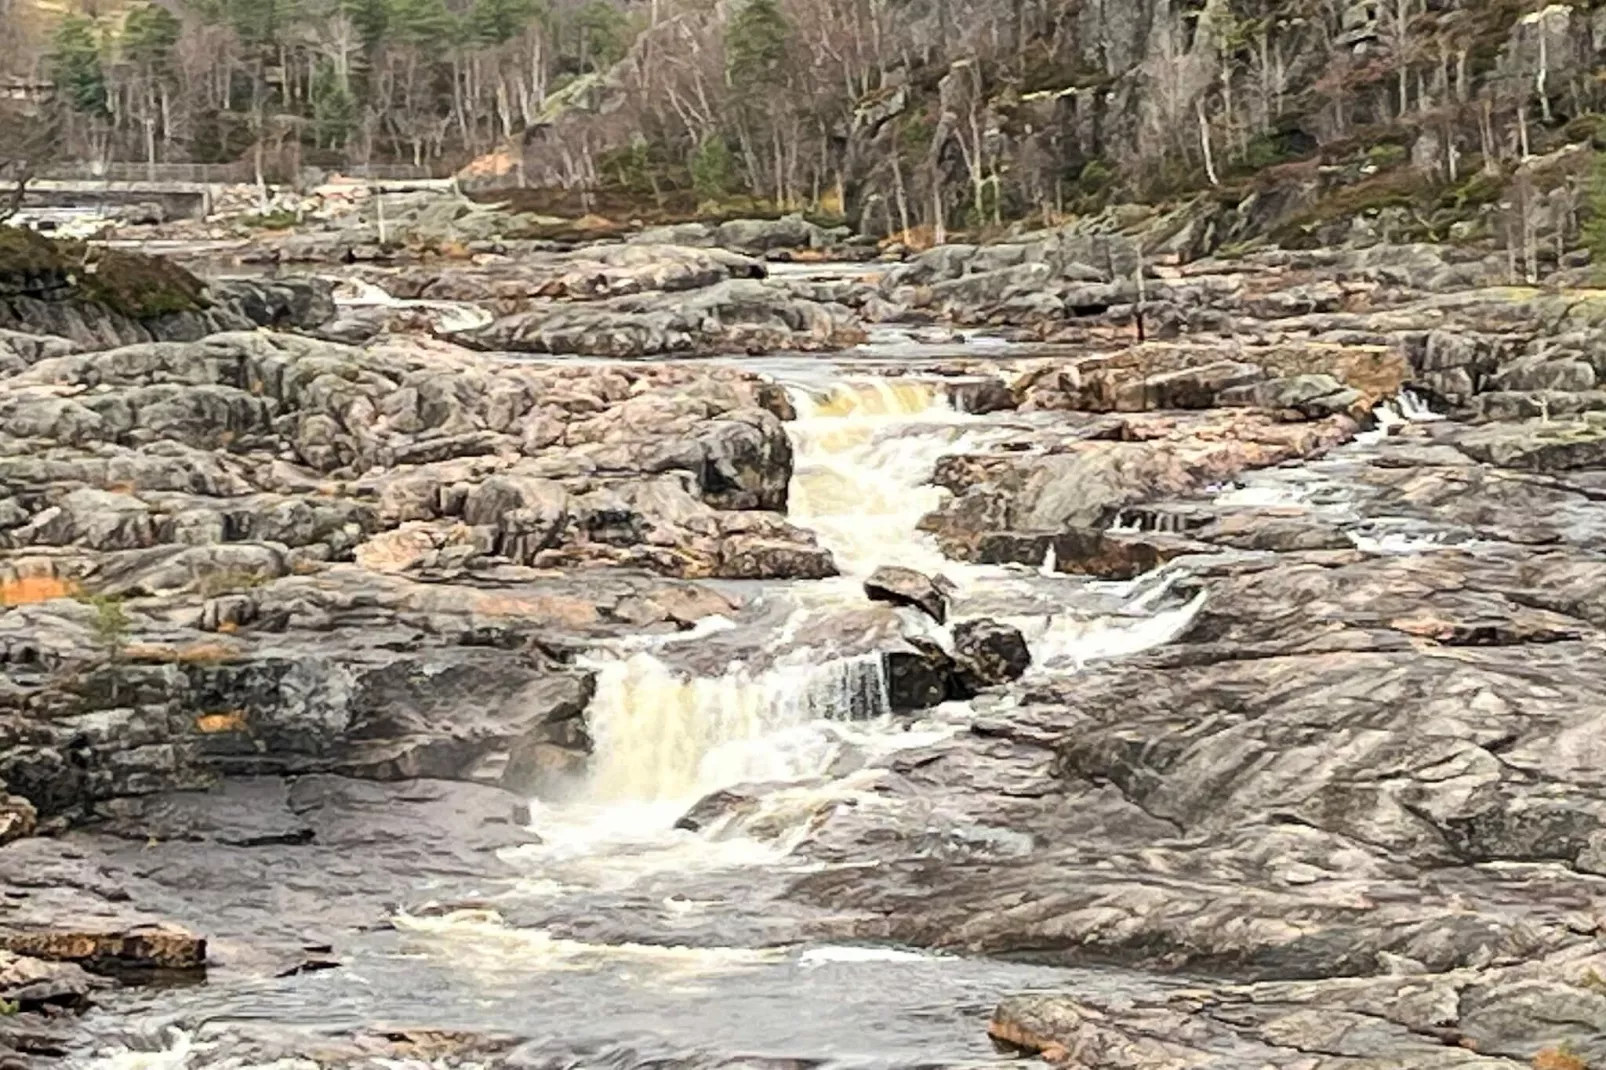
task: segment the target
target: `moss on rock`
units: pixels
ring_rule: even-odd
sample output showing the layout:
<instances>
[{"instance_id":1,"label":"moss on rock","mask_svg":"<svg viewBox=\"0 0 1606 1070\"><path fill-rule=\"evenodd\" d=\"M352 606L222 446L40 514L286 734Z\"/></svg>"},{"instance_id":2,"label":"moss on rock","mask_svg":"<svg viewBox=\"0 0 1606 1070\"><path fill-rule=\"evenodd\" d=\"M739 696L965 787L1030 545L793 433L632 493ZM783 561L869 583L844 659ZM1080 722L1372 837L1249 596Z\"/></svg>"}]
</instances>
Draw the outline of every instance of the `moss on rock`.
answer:
<instances>
[{"instance_id":1,"label":"moss on rock","mask_svg":"<svg viewBox=\"0 0 1606 1070\"><path fill-rule=\"evenodd\" d=\"M78 300L94 303L136 320L146 320L168 314L199 311L208 307L205 283L171 260L76 242L58 241L28 229L0 226L0 290L26 294L39 288L34 280L46 280L53 299Z\"/></svg>"}]
</instances>

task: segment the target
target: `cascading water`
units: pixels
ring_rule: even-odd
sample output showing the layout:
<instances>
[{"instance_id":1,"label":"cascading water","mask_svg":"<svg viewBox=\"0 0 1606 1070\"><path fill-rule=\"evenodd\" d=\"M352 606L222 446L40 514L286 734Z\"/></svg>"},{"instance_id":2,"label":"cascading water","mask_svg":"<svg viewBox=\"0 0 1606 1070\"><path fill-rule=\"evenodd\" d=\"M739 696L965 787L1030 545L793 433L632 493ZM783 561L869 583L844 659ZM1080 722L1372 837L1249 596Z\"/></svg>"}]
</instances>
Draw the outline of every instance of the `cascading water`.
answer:
<instances>
[{"instance_id":1,"label":"cascading water","mask_svg":"<svg viewBox=\"0 0 1606 1070\"><path fill-rule=\"evenodd\" d=\"M782 665L756 675L739 666L718 677L684 676L650 653L640 652L625 659L598 663L598 691L591 705L596 754L587 795L593 802L648 801L682 802L708 790L731 784L785 781L817 773L830 759L829 740L806 729L815 722L838 719L870 719L890 713L879 657L871 655L829 661L821 665Z\"/></svg>"},{"instance_id":2,"label":"cascading water","mask_svg":"<svg viewBox=\"0 0 1606 1070\"><path fill-rule=\"evenodd\" d=\"M587 715L596 747L584 795L592 804L671 802L682 806L705 793L734 784L798 780L824 772L838 751L833 736L820 730L822 722L875 720L891 713L882 659L876 653L843 657L804 644L776 652L775 663L758 671L737 663L719 677L689 675L669 665L652 650L594 658L599 684ZM918 536L917 523L940 501L940 491L927 484L937 458L962 439L964 420L929 383L867 378L837 385L824 397L799 389L792 396L799 418L789 426L796 460L791 495L793 521L815 531L849 581L819 586L824 602L839 604L861 595L854 580L885 563L941 565L941 553ZM786 645L813 611L806 596L777 641ZM948 434L901 435L913 421Z\"/></svg>"},{"instance_id":3,"label":"cascading water","mask_svg":"<svg viewBox=\"0 0 1606 1070\"><path fill-rule=\"evenodd\" d=\"M344 953L350 969L309 972L292 985L232 995L230 1028L284 1018L283 998L302 1016L361 1031L380 1021L447 1023L454 1029L529 1032L528 1066L811 1065L847 1070L992 1066L976 1008L993 1004L1000 992L1081 984L1106 995L1128 982L1035 966L889 950L819 946L780 890L801 869L867 863L799 849L842 806L863 814L906 804L885 790L886 757L939 743L969 723L943 711L920 723L891 718L876 630L848 636L860 619L886 626L893 611L867 604L861 578L882 563L925 567L958 581L957 616L991 615L1022 627L1038 664L1079 664L1163 643L1187 626L1200 601L1169 610L1176 573L1157 573L1128 585L1096 585L1054 572L947 562L917 524L942 498L929 481L941 455L987 441L989 425L952 409L939 389L916 380L861 380L795 394L793 520L814 530L845 573L841 580L769 586L766 624L710 619L689 633L632 639L590 655L598 686L586 716L596 747L583 790L565 803L531 806L535 837L497 852L502 875L446 882L439 902L416 903ZM213 1062L204 1034L149 1038L159 1051L109 1046L97 1070L185 1070ZM745 661L714 677L684 670L681 654L728 641ZM677 830L676 821L700 797L728 787L734 802L701 809L699 832ZM196 989L191 1017L206 1029L219 1013L211 991ZM894 626L937 626L903 609Z\"/></svg>"},{"instance_id":4,"label":"cascading water","mask_svg":"<svg viewBox=\"0 0 1606 1070\"><path fill-rule=\"evenodd\" d=\"M597 655L598 689L587 714L596 747L584 796L593 805L658 803L683 806L712 791L736 784L794 781L822 775L837 755L836 739L821 724L882 718L890 712L883 661L877 653L846 656L796 638L813 616L864 604L861 581L878 566L895 564L950 576L962 592L989 587L1008 592L1033 581L1051 587L1050 606L1030 614L1005 613L999 619L1022 629L1040 666L1076 670L1089 661L1133 653L1170 641L1187 628L1202 604L1202 595L1175 609L1150 612L1170 583L1159 584L1126 605L1126 617L1081 614L1068 605L1074 579L949 561L918 523L941 504L943 492L930 481L940 457L975 447L989 433L978 418L956 410L936 383L918 379L864 377L837 382L827 390L794 389L792 521L813 531L832 554L843 577L787 591L797 604L790 623L771 639L771 658L761 670L737 663L717 678L687 674L650 650ZM933 628L917 614L908 614L906 628ZM930 637L945 643L946 635L935 629Z\"/></svg>"},{"instance_id":5,"label":"cascading water","mask_svg":"<svg viewBox=\"0 0 1606 1070\"><path fill-rule=\"evenodd\" d=\"M838 384L824 398L800 391L793 397L798 419L789 428L794 441L796 472L791 490L791 516L830 549L843 575L861 579L880 565L896 564L935 572L950 565L930 539L919 534L918 522L940 504L943 492L929 480L941 455L961 451L968 445L976 420L955 410L931 383L915 380L867 379Z\"/></svg>"},{"instance_id":6,"label":"cascading water","mask_svg":"<svg viewBox=\"0 0 1606 1070\"><path fill-rule=\"evenodd\" d=\"M336 283L335 299L338 306L353 308L417 309L430 316L437 330L447 334L470 331L489 325L495 317L488 311L470 303L424 300L406 300L394 297L382 288L359 278L342 278L330 280Z\"/></svg>"}]
</instances>

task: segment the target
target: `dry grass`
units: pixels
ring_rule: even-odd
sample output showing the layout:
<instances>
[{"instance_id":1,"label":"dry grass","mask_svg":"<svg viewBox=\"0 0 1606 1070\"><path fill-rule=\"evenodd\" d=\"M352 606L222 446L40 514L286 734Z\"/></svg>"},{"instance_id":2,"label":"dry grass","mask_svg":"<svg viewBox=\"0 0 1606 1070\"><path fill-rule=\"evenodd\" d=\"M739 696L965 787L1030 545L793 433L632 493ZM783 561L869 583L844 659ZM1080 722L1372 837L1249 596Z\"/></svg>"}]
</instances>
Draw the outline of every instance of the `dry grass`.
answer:
<instances>
[{"instance_id":1,"label":"dry grass","mask_svg":"<svg viewBox=\"0 0 1606 1070\"><path fill-rule=\"evenodd\" d=\"M1545 1048L1538 1052L1532 1060L1533 1070L1589 1070L1588 1065L1579 1057L1561 1048Z\"/></svg>"},{"instance_id":2,"label":"dry grass","mask_svg":"<svg viewBox=\"0 0 1606 1070\"><path fill-rule=\"evenodd\" d=\"M266 581L264 577L252 572L235 569L228 569L203 574L196 582L196 592L205 598L215 598L223 595L242 592L263 586Z\"/></svg>"},{"instance_id":3,"label":"dry grass","mask_svg":"<svg viewBox=\"0 0 1606 1070\"><path fill-rule=\"evenodd\" d=\"M75 598L80 592L76 583L53 576L26 576L9 579L0 579L0 606L15 606L36 604L66 598Z\"/></svg>"},{"instance_id":4,"label":"dry grass","mask_svg":"<svg viewBox=\"0 0 1606 1070\"><path fill-rule=\"evenodd\" d=\"M883 250L895 245L900 245L912 251L925 251L935 247L935 229L930 225L922 224L890 235L880 242L880 246Z\"/></svg>"},{"instance_id":5,"label":"dry grass","mask_svg":"<svg viewBox=\"0 0 1606 1070\"><path fill-rule=\"evenodd\" d=\"M177 648L173 651L173 660L186 664L216 664L232 660L237 654L233 647L220 643L201 642Z\"/></svg>"},{"instance_id":6,"label":"dry grass","mask_svg":"<svg viewBox=\"0 0 1606 1070\"><path fill-rule=\"evenodd\" d=\"M219 642L200 642L182 645L138 643L129 645L125 652L127 658L135 662L211 665L220 664L235 660L238 655L237 648Z\"/></svg>"},{"instance_id":7,"label":"dry grass","mask_svg":"<svg viewBox=\"0 0 1606 1070\"><path fill-rule=\"evenodd\" d=\"M242 733L248 731L248 725L243 711L229 711L225 712L201 715L195 719L195 727L198 732L208 735L230 733Z\"/></svg>"}]
</instances>

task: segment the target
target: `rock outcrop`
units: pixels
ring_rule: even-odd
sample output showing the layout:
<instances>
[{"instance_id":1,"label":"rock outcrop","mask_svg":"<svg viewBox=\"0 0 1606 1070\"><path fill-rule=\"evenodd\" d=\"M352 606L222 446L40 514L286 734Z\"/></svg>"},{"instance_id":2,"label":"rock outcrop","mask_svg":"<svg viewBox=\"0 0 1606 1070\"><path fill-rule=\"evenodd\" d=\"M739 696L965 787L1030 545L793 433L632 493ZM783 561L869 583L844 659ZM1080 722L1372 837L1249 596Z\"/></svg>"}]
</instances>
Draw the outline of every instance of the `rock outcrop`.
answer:
<instances>
[{"instance_id":1,"label":"rock outcrop","mask_svg":"<svg viewBox=\"0 0 1606 1070\"><path fill-rule=\"evenodd\" d=\"M336 315L328 283L316 279L228 280L209 286L172 261L106 249L86 249L60 244L28 231L0 228L0 331L64 338L82 349L104 349L150 341L195 341L213 333L261 327L311 332L329 321ZM0 368L37 350L25 346L21 354L0 338Z\"/></svg>"},{"instance_id":2,"label":"rock outcrop","mask_svg":"<svg viewBox=\"0 0 1606 1070\"><path fill-rule=\"evenodd\" d=\"M871 600L915 607L938 624L946 624L948 609L948 598L953 589L951 582L940 576L932 577L913 569L894 566L881 566L865 581L864 590Z\"/></svg>"}]
</instances>

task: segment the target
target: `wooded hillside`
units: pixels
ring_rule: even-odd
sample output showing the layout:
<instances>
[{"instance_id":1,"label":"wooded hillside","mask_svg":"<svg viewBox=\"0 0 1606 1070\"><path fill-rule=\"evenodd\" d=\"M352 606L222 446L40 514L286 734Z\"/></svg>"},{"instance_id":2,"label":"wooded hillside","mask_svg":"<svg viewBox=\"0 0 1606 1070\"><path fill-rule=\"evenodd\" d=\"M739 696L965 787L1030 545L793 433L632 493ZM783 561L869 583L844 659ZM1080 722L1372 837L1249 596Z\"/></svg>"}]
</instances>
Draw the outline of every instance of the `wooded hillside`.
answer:
<instances>
[{"instance_id":1,"label":"wooded hillside","mask_svg":"<svg viewBox=\"0 0 1606 1070\"><path fill-rule=\"evenodd\" d=\"M1597 70L1606 51L1606 8L1519 0L165 0L131 4L71 0L49 18L26 0L0 0L16 69L46 73L54 82L64 152L126 160L229 161L255 153L275 168L390 160L452 168L500 152L530 184L619 191L694 204L741 198L837 213L887 229L947 231L1097 208L1114 199L1157 199L1218 188L1234 206L1258 186L1298 186L1326 206L1272 210L1280 224L1381 203L1429 218L1448 203L1459 215L1499 196L1524 162L1593 135L1606 95Z\"/></svg>"}]
</instances>

